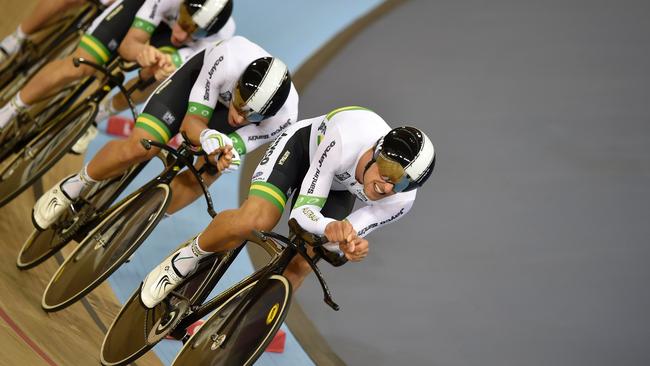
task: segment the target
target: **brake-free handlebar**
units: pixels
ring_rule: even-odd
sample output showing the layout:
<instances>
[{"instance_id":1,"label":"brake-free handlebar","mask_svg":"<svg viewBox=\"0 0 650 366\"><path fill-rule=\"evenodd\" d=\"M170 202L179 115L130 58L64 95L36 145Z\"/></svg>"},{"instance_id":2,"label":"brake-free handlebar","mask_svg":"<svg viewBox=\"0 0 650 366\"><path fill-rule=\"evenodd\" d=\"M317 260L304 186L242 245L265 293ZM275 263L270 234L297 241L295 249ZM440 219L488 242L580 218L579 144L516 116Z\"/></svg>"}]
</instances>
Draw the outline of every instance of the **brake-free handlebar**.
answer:
<instances>
[{"instance_id":1,"label":"brake-free handlebar","mask_svg":"<svg viewBox=\"0 0 650 366\"><path fill-rule=\"evenodd\" d=\"M89 66L98 71L104 74L110 81L113 85L117 86L121 93L124 95L134 119L135 120L137 119L137 115L134 104L129 96L131 92L123 86L124 77L123 75L119 76L113 75L109 69L103 66L80 57L81 58L73 58L73 63L75 67L79 67L82 64Z\"/></svg>"},{"instance_id":2,"label":"brake-free handlebar","mask_svg":"<svg viewBox=\"0 0 650 366\"><path fill-rule=\"evenodd\" d=\"M211 217L215 217L217 214L214 207L210 193L199 171L197 171L193 164L193 159L190 159L191 156L208 156L204 151L194 151L184 140L178 150L175 149L165 144L155 141L146 139L142 139L140 142L146 150L150 150L154 146L164 150L171 154L184 164L194 175L201 187L208 206L207 210ZM207 158L206 160L206 164L211 164Z\"/></svg>"}]
</instances>

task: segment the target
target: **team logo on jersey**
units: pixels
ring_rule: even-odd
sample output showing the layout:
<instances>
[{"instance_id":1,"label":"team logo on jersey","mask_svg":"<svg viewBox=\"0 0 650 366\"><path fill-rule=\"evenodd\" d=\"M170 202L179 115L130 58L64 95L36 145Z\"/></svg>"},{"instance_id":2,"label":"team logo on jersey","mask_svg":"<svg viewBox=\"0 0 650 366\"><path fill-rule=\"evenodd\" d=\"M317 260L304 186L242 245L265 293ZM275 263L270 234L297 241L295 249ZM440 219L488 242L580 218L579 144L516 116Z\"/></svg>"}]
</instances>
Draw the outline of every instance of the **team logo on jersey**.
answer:
<instances>
[{"instance_id":1,"label":"team logo on jersey","mask_svg":"<svg viewBox=\"0 0 650 366\"><path fill-rule=\"evenodd\" d=\"M176 119L174 115L169 111L166 111L162 117L163 121L164 121L168 124L172 124L175 120Z\"/></svg>"},{"instance_id":2,"label":"team logo on jersey","mask_svg":"<svg viewBox=\"0 0 650 366\"><path fill-rule=\"evenodd\" d=\"M278 163L278 165L283 165L287 159L290 155L290 151L285 151L285 152L281 158Z\"/></svg>"},{"instance_id":3,"label":"team logo on jersey","mask_svg":"<svg viewBox=\"0 0 650 366\"><path fill-rule=\"evenodd\" d=\"M111 39L108 44L108 46L109 50L114 51L118 48L119 44L115 39Z\"/></svg>"},{"instance_id":4,"label":"team logo on jersey","mask_svg":"<svg viewBox=\"0 0 650 366\"><path fill-rule=\"evenodd\" d=\"M232 95L230 91L225 91L227 92L221 93L220 92L219 96L223 101L227 102L227 103L231 101L232 97Z\"/></svg>"},{"instance_id":5,"label":"team logo on jersey","mask_svg":"<svg viewBox=\"0 0 650 366\"><path fill-rule=\"evenodd\" d=\"M346 180L352 176L347 172L343 172L345 173L337 174L335 176L339 181L343 181Z\"/></svg>"},{"instance_id":6,"label":"team logo on jersey","mask_svg":"<svg viewBox=\"0 0 650 366\"><path fill-rule=\"evenodd\" d=\"M315 222L320 220L319 219L318 217L310 208L306 207L302 209L302 211L305 215L309 219Z\"/></svg>"},{"instance_id":7,"label":"team logo on jersey","mask_svg":"<svg viewBox=\"0 0 650 366\"><path fill-rule=\"evenodd\" d=\"M323 120L317 129L318 133L317 138L317 144L320 144L323 139L327 129L327 127L324 120Z\"/></svg>"},{"instance_id":8,"label":"team logo on jersey","mask_svg":"<svg viewBox=\"0 0 650 366\"><path fill-rule=\"evenodd\" d=\"M259 178L263 175L263 172L261 171L259 171L257 172L253 175L251 179L254 180L258 179Z\"/></svg>"}]
</instances>

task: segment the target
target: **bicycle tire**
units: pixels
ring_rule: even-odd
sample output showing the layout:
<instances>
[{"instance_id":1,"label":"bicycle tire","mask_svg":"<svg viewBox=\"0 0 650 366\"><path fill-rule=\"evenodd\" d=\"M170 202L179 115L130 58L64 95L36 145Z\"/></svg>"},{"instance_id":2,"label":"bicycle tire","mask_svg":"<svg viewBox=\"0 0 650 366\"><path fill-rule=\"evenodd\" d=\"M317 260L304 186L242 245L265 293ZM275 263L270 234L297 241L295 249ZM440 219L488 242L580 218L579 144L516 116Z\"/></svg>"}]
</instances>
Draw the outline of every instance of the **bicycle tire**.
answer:
<instances>
[{"instance_id":1,"label":"bicycle tire","mask_svg":"<svg viewBox=\"0 0 650 366\"><path fill-rule=\"evenodd\" d=\"M63 224L57 224L53 227L43 231L34 229L29 238L25 241L18 254L16 265L20 270L26 270L35 267L49 258L73 240L73 236L82 230L85 225L92 221L114 201L141 169L140 167L135 166L118 178L113 179L100 186L96 191L89 195L87 202L77 213L67 212L65 217L58 221Z\"/></svg>"},{"instance_id":2,"label":"bicycle tire","mask_svg":"<svg viewBox=\"0 0 650 366\"><path fill-rule=\"evenodd\" d=\"M98 286L125 262L148 236L162 218L171 198L171 192L168 184L160 184L149 189L135 193L118 204L82 241L79 245L66 259L61 265L51 279L44 292L41 305L46 312L53 312L66 308L84 296Z\"/></svg>"},{"instance_id":3,"label":"bicycle tire","mask_svg":"<svg viewBox=\"0 0 650 366\"><path fill-rule=\"evenodd\" d=\"M205 365L215 366L238 365L248 366L253 364L265 350L282 324L288 312L292 293L291 286L287 279L280 275L272 275L243 318L231 328L232 332L228 337L215 333L223 322L227 318L257 281L252 282L247 286L223 302L203 325L200 330L187 341L172 363L173 366L192 365ZM225 349L219 346L222 336L226 339Z\"/></svg>"},{"instance_id":4,"label":"bicycle tire","mask_svg":"<svg viewBox=\"0 0 650 366\"><path fill-rule=\"evenodd\" d=\"M57 122L53 124L36 136L9 161L0 172L0 208L6 204L30 186L33 182L44 174L65 155L90 125L93 121L97 112L97 106L93 103L88 103L77 108Z\"/></svg>"},{"instance_id":5,"label":"bicycle tire","mask_svg":"<svg viewBox=\"0 0 650 366\"><path fill-rule=\"evenodd\" d=\"M184 317L186 313L179 310L187 304L174 297L169 301L173 307L174 313L170 312L162 303L151 309L144 306L140 299L141 284L122 307L110 326L103 340L100 352L100 360L103 366L127 365L137 359L148 351L167 335L171 333ZM184 283L175 291L190 299L194 296L195 288L200 288L215 266L221 265L221 256L213 255L200 262L198 270ZM161 320L168 316L172 317L165 323Z\"/></svg>"}]
</instances>

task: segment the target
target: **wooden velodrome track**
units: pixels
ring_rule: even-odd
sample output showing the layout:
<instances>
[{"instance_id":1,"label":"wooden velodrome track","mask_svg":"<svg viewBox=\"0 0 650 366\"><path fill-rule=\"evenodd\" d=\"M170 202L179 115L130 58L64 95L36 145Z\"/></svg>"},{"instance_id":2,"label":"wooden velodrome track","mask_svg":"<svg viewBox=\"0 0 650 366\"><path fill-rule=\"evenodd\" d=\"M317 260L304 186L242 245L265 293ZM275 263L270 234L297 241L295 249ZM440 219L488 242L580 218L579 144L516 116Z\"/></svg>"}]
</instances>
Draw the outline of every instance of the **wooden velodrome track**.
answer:
<instances>
[{"instance_id":1,"label":"wooden velodrome track","mask_svg":"<svg viewBox=\"0 0 650 366\"><path fill-rule=\"evenodd\" d=\"M79 302L62 311L51 314L45 313L40 306L42 293L54 272L74 247L74 243L63 249L61 253L29 271L19 271L15 264L18 251L33 229L30 217L35 198L40 196L44 187L50 187L69 174L80 169L84 158L78 156L68 155L39 181L8 204L0 209L0 244L4 250L0 260L0 365L99 365L99 351L104 333L119 310L120 305L110 287L106 282ZM405 0L388 0L350 25L308 59L293 76L294 82L299 91L305 87L316 73L351 39L371 23L401 4ZM286 323L315 364L337 366L345 364L333 351L304 313L298 304L294 302ZM0 8L3 12L3 20L0 24L0 37L10 33L27 14L38 0L0 0ZM257 164L244 164L240 182L240 200L244 199L248 190L250 173ZM150 351L133 365L162 365L154 353ZM247 160L258 161L265 149L259 149ZM255 265L259 266L262 262L259 253L252 252L251 256Z\"/></svg>"},{"instance_id":2,"label":"wooden velodrome track","mask_svg":"<svg viewBox=\"0 0 650 366\"><path fill-rule=\"evenodd\" d=\"M0 243L2 250L0 257L0 366L29 365L98 365L100 347L105 332L120 308L119 302L106 282L83 300L60 312L49 314L40 309L41 297L48 282L62 260L73 249L74 243L55 257L28 271L19 271L15 264L18 251L33 229L30 217L36 194L42 186L50 187L63 177L73 171L78 170L82 163L82 157L69 155L56 165L44 178L0 210ZM0 0L0 8L3 12L0 24L0 38L10 33L33 7L35 0L14 1ZM137 361L137 365L162 365L154 353L150 352Z\"/></svg>"}]
</instances>

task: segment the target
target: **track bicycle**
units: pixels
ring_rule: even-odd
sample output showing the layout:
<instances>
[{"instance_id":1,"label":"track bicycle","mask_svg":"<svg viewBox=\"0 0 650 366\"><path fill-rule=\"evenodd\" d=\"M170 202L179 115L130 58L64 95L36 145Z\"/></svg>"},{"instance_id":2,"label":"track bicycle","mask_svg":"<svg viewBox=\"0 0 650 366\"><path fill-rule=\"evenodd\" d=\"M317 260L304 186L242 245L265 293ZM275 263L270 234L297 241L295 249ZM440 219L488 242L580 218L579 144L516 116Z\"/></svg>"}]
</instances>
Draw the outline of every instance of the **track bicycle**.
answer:
<instances>
[{"instance_id":1,"label":"track bicycle","mask_svg":"<svg viewBox=\"0 0 650 366\"><path fill-rule=\"evenodd\" d=\"M44 129L28 140L24 147L20 148L15 154L6 159L0 171L0 207L6 204L30 186L33 182L44 174L69 151L74 144L95 121L99 104L113 88L117 87L128 98L137 89L142 89L154 82L153 78L148 80L139 80L127 90L123 85L125 77L125 73L139 67L136 65L126 65L119 56L108 68L81 58L74 58L75 65L86 64L107 75L93 92L81 102L75 105L59 116L46 123ZM135 119L137 115L131 99L127 98L132 113Z\"/></svg>"},{"instance_id":2,"label":"track bicycle","mask_svg":"<svg viewBox=\"0 0 650 366\"><path fill-rule=\"evenodd\" d=\"M67 55L74 50L84 31L88 29L92 22L105 8L99 1L92 0L77 10L69 12L65 15L47 24L40 30L30 37L16 54L12 55L0 65L0 106L5 105L25 84L40 68L49 62Z\"/></svg>"},{"instance_id":3,"label":"track bicycle","mask_svg":"<svg viewBox=\"0 0 650 366\"><path fill-rule=\"evenodd\" d=\"M133 293L111 325L103 341L100 358L104 366L125 365L141 356L167 335L183 341L184 345L172 365L251 365L260 357L280 327L288 312L293 291L289 282L282 274L294 257L299 255L306 259L313 270L323 290L325 303L335 310L340 308L333 300L327 285L315 262L322 258L337 267L348 261L342 253L325 250L322 246L328 240L306 232L293 219L288 222L291 233L289 238L274 232L255 232L250 241L262 247L271 257L268 264L222 293L208 300L211 291L244 246L245 242L235 250L214 254L202 259L196 271L182 284L157 306L151 309L143 305L140 299L141 286ZM190 325L212 313L210 317L195 334L189 337L186 330ZM311 247L315 253L313 257L308 254L307 246Z\"/></svg>"},{"instance_id":4,"label":"track bicycle","mask_svg":"<svg viewBox=\"0 0 650 366\"><path fill-rule=\"evenodd\" d=\"M92 228L106 216L109 208L148 162L144 162L132 167L120 176L94 185L90 190L82 192L81 196L75 201L65 213L63 217L46 230L34 229L21 248L17 258L16 264L19 269L24 270L32 268L45 261L73 240L80 242ZM165 156L159 158L165 163ZM127 101L131 98L126 95ZM128 104L133 105L132 100Z\"/></svg>"},{"instance_id":5,"label":"track bicycle","mask_svg":"<svg viewBox=\"0 0 650 366\"><path fill-rule=\"evenodd\" d=\"M168 152L168 161L163 172L143 186L110 208L107 213L93 223L94 228L80 241L79 245L64 261L51 279L43 295L42 308L49 312L57 311L67 307L81 298L98 286L125 262L129 259L154 229L162 218L172 197L170 185L175 176L186 166L194 174L201 186L208 205L208 211L211 216L216 216L208 189L202 178L202 173L215 174L217 168L209 162L207 155L202 151L196 152L189 143L183 142L177 150L164 144L148 140L142 140L145 147L149 149L154 146ZM199 169L194 167L194 157L201 155L205 159Z\"/></svg>"}]
</instances>

